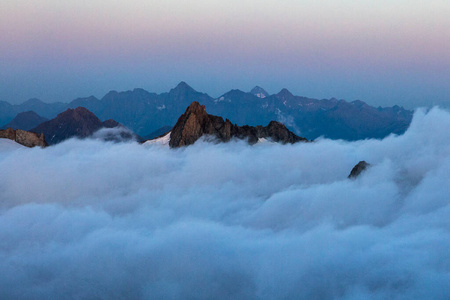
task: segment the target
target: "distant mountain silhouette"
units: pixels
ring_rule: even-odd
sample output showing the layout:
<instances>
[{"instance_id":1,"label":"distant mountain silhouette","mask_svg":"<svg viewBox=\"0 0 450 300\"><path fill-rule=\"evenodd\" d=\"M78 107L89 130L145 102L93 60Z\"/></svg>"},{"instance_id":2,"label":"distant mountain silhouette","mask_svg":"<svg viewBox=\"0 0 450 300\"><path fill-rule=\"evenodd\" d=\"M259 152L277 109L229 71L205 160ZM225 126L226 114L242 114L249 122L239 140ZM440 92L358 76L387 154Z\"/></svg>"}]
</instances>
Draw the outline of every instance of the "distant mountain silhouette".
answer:
<instances>
[{"instance_id":1,"label":"distant mountain silhouette","mask_svg":"<svg viewBox=\"0 0 450 300\"><path fill-rule=\"evenodd\" d=\"M284 88L276 95L277 98L283 101L286 100L291 100L295 97L294 96L288 89Z\"/></svg>"},{"instance_id":2,"label":"distant mountain silhouette","mask_svg":"<svg viewBox=\"0 0 450 300\"><path fill-rule=\"evenodd\" d=\"M12 105L4 101L0 101L0 124L7 124L21 112L33 111L42 117L49 119L53 118L59 113L67 109L69 104L60 102L50 103L45 103L38 99L33 98L21 104L17 105Z\"/></svg>"},{"instance_id":3,"label":"distant mountain silhouette","mask_svg":"<svg viewBox=\"0 0 450 300\"><path fill-rule=\"evenodd\" d=\"M269 93L268 93L262 88L258 86L256 86L250 91L250 95L251 94L259 98L265 98L269 96Z\"/></svg>"},{"instance_id":4,"label":"distant mountain silhouette","mask_svg":"<svg viewBox=\"0 0 450 300\"><path fill-rule=\"evenodd\" d=\"M82 138L90 136L95 132L102 128L111 128L119 125L115 120L109 120L102 123L98 117L87 109L83 107L78 107L74 109L68 109L64 112L59 114L56 118L45 122L31 130L34 132L44 133L44 134L49 145L55 144L72 137L78 137Z\"/></svg>"},{"instance_id":5,"label":"distant mountain silhouette","mask_svg":"<svg viewBox=\"0 0 450 300\"><path fill-rule=\"evenodd\" d=\"M85 107L96 115L102 120L113 119L128 127L141 136L146 136L164 126L175 124L179 116L184 113L185 108L195 101L207 106L209 113L227 118L240 125L248 125L255 126L261 124L266 124L272 120L280 121L297 134L312 139L322 136L333 139L355 140L369 138L382 138L392 133L401 134L408 128L412 118L412 111L406 110L398 106L383 108L376 108L368 105L362 101L349 102L332 98L320 100L297 96L285 89L274 95L270 95L261 88L256 86L251 92L245 92L238 90L231 90L216 99L195 90L183 81L167 93L158 94L139 89L123 92L110 91L101 100L94 97L79 98L67 104L60 103L46 104L36 99L28 101L20 105L14 105L4 102L0 102L0 124L5 124L12 120L19 112L33 110L43 117L52 118L68 108Z\"/></svg>"},{"instance_id":6,"label":"distant mountain silhouette","mask_svg":"<svg viewBox=\"0 0 450 300\"><path fill-rule=\"evenodd\" d=\"M36 113L33 111L26 111L28 112L23 112L19 113L16 117L7 124L1 127L1 129L11 128L14 129L21 129L27 131L48 120L48 119L40 116Z\"/></svg>"},{"instance_id":7,"label":"distant mountain silhouette","mask_svg":"<svg viewBox=\"0 0 450 300\"><path fill-rule=\"evenodd\" d=\"M169 146L173 148L194 144L199 138L205 135L215 137L218 141L225 142L230 141L232 138L245 139L251 144L257 143L259 139L269 139L275 142L286 143L306 142L306 139L298 136L291 132L282 124L275 121L271 121L268 126L238 126L232 123L227 119L224 121L222 117L211 115L207 113L204 105L200 105L198 102L194 101L186 110L184 114L180 116L177 122L171 131L170 137Z\"/></svg>"}]
</instances>

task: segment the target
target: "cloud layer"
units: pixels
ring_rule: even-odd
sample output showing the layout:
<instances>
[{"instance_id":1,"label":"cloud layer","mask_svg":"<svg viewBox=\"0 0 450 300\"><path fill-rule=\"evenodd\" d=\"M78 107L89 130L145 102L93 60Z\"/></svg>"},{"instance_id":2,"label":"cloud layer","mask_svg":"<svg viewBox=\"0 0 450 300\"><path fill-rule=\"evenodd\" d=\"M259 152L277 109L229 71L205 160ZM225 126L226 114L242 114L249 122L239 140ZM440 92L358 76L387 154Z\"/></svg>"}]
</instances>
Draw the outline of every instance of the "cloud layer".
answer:
<instances>
[{"instance_id":1,"label":"cloud layer","mask_svg":"<svg viewBox=\"0 0 450 300\"><path fill-rule=\"evenodd\" d=\"M215 145L201 142L184 149L171 150L157 145L144 146L133 143L108 143L95 140L71 140L43 150L0 145L0 295L2 299L267 299L448 299L450 280L450 196L450 112L436 109L416 112L410 128L403 136L390 136L383 140L369 140L354 142L323 140L308 144L280 145L267 143L250 146L241 142ZM359 160L365 160L374 165L355 181L345 178Z\"/></svg>"}]
</instances>

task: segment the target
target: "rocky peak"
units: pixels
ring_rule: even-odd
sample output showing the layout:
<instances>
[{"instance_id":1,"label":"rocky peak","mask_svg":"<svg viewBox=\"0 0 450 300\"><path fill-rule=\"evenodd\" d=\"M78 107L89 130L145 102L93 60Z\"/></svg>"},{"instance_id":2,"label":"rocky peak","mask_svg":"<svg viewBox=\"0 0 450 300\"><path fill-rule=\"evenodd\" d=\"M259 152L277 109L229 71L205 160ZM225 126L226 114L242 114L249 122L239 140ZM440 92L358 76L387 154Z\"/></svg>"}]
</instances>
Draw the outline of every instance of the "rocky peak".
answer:
<instances>
[{"instance_id":1,"label":"rocky peak","mask_svg":"<svg viewBox=\"0 0 450 300\"><path fill-rule=\"evenodd\" d=\"M264 89L258 86L256 86L249 92L259 98L263 99L264 98L268 97L269 95Z\"/></svg>"},{"instance_id":2,"label":"rocky peak","mask_svg":"<svg viewBox=\"0 0 450 300\"><path fill-rule=\"evenodd\" d=\"M365 161L361 161L356 165L355 165L348 177L348 178L353 179L357 178L358 176L370 166L370 164Z\"/></svg>"},{"instance_id":3,"label":"rocky peak","mask_svg":"<svg viewBox=\"0 0 450 300\"><path fill-rule=\"evenodd\" d=\"M82 138L92 135L96 131L104 127L115 127L112 125L119 124L113 120L109 120L102 123L98 117L86 108L82 107L78 107L74 109L67 109L65 112L61 113L55 118L49 121L43 123L32 130L36 132L43 132L47 138L49 144L55 144L64 140L75 136Z\"/></svg>"},{"instance_id":4,"label":"rocky peak","mask_svg":"<svg viewBox=\"0 0 450 300\"><path fill-rule=\"evenodd\" d=\"M266 134L267 136L271 137L272 140L276 142L290 143L294 143L300 141L306 141L306 139L297 136L293 133L287 129L285 125L277 121L271 121L265 129L267 131Z\"/></svg>"},{"instance_id":5,"label":"rocky peak","mask_svg":"<svg viewBox=\"0 0 450 300\"><path fill-rule=\"evenodd\" d=\"M11 128L9 128L5 130L0 130L0 138L6 138L14 141L24 146L29 147L33 147L37 146L44 147L48 146L43 133L38 134L34 132L25 131L20 129L14 130Z\"/></svg>"},{"instance_id":6,"label":"rocky peak","mask_svg":"<svg viewBox=\"0 0 450 300\"><path fill-rule=\"evenodd\" d=\"M200 105L198 102L194 101L188 107L183 115L181 115L176 124L172 129L171 138L169 145L172 147L176 147L188 145L192 144L205 133L209 132L209 128L211 124L211 121L207 113L204 105Z\"/></svg>"},{"instance_id":7,"label":"rocky peak","mask_svg":"<svg viewBox=\"0 0 450 300\"><path fill-rule=\"evenodd\" d=\"M185 113L192 114L205 115L205 116L207 115L205 107L205 105L200 105L199 102L195 101L188 106Z\"/></svg>"},{"instance_id":8,"label":"rocky peak","mask_svg":"<svg viewBox=\"0 0 450 300\"><path fill-rule=\"evenodd\" d=\"M92 112L85 108L80 106L74 109L70 109L70 108L63 112L59 114L58 114L57 118L72 118L76 120L80 120L88 118L97 119L99 119Z\"/></svg>"},{"instance_id":9,"label":"rocky peak","mask_svg":"<svg viewBox=\"0 0 450 300\"><path fill-rule=\"evenodd\" d=\"M307 140L297 136L291 132L281 123L274 121L270 122L267 127L259 126L254 127L245 125L241 127L231 123L228 119L224 121L221 117L207 114L205 107L197 102L193 102L180 117L171 132L169 146L173 148L190 145L196 142L202 135L207 135L215 137L218 141L227 142L232 138L247 139L250 144L254 144L261 138L271 139L276 142L287 143L293 143Z\"/></svg>"}]
</instances>

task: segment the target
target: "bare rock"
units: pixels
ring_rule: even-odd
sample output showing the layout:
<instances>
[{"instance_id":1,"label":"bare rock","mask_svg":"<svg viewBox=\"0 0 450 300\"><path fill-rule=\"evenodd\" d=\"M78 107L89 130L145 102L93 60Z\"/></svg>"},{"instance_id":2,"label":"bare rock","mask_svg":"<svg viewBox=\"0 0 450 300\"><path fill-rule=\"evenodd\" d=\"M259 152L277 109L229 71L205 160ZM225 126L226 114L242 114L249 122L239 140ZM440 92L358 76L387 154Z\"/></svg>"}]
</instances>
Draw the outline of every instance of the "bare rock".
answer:
<instances>
[{"instance_id":1,"label":"bare rock","mask_svg":"<svg viewBox=\"0 0 450 300\"><path fill-rule=\"evenodd\" d=\"M355 165L348 177L348 178L353 179L357 178L358 176L370 166L370 164L364 161L360 161L357 165Z\"/></svg>"},{"instance_id":2,"label":"bare rock","mask_svg":"<svg viewBox=\"0 0 450 300\"><path fill-rule=\"evenodd\" d=\"M11 128L7 128L6 130L0 130L0 138L6 138L15 141L16 137L16 131Z\"/></svg>"},{"instance_id":3,"label":"bare rock","mask_svg":"<svg viewBox=\"0 0 450 300\"><path fill-rule=\"evenodd\" d=\"M38 133L17 129L18 130L14 130L11 128L9 128L5 130L0 130L0 138L6 138L14 141L24 146L29 147L33 147L38 146L43 147L47 147L48 145L45 139L45 137L43 133L38 134Z\"/></svg>"},{"instance_id":4,"label":"bare rock","mask_svg":"<svg viewBox=\"0 0 450 300\"><path fill-rule=\"evenodd\" d=\"M248 139L249 144L254 144L261 138L267 138L276 142L287 143L295 143L301 141L307 141L307 139L297 136L286 128L283 124L275 121L271 121L268 126L240 126L234 125L227 119L224 121L222 117L207 114L205 107L197 102L193 102L180 117L172 130L169 145L173 148L190 145L194 143L204 135L214 136L218 141L226 142L233 138Z\"/></svg>"}]
</instances>

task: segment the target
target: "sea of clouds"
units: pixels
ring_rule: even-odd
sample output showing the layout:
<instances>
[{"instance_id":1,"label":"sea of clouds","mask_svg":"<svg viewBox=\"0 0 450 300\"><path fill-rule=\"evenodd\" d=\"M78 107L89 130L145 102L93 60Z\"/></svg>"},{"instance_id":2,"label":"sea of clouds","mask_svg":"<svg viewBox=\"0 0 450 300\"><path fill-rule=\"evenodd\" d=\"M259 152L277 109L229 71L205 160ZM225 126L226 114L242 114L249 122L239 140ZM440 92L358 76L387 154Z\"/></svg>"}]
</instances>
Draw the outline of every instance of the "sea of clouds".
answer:
<instances>
[{"instance_id":1,"label":"sea of clouds","mask_svg":"<svg viewBox=\"0 0 450 300\"><path fill-rule=\"evenodd\" d=\"M115 143L92 139L82 141L73 139L47 149L16 147L9 142L0 142L0 299L450 299L450 112L436 108L429 111L418 110L408 131L403 136L390 136L384 139L349 142L320 139L313 143L286 145L266 143L250 146L243 142L215 144L200 141L192 146L177 150L158 145L141 145L133 142ZM356 180L346 179L352 167L361 160L365 160L373 165Z\"/></svg>"}]
</instances>

